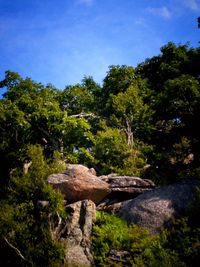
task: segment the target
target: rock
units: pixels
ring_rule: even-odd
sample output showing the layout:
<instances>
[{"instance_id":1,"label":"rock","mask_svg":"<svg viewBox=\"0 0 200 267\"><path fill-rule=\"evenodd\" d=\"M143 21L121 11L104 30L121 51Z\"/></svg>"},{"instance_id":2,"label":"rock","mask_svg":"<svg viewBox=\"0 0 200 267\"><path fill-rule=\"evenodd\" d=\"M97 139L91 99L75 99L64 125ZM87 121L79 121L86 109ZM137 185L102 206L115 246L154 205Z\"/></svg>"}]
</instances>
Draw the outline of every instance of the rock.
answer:
<instances>
[{"instance_id":1,"label":"rock","mask_svg":"<svg viewBox=\"0 0 200 267\"><path fill-rule=\"evenodd\" d=\"M146 191L150 189L155 188L155 184L150 180L146 179L142 179L138 177L126 176L104 176L103 175L102 180L107 182L108 183L111 190L112 194L116 192L116 194L119 198L120 195L126 194L126 196L129 194L133 195L137 195Z\"/></svg>"},{"instance_id":2,"label":"rock","mask_svg":"<svg viewBox=\"0 0 200 267\"><path fill-rule=\"evenodd\" d=\"M66 248L65 265L69 267L76 266L82 266L86 267L93 266L94 264L92 255L90 251L91 241L91 236L92 226L95 220L96 216L96 207L94 203L90 200L84 200L68 205L65 210L69 213L67 219L65 227L64 226L65 231L63 231L61 238L62 242L64 243Z\"/></svg>"},{"instance_id":3,"label":"rock","mask_svg":"<svg viewBox=\"0 0 200 267\"><path fill-rule=\"evenodd\" d=\"M121 202L116 199L110 200L112 199L106 199L100 203L97 207L98 212L99 211L103 211L108 212L113 214L117 214L121 208L123 203L123 201Z\"/></svg>"},{"instance_id":4,"label":"rock","mask_svg":"<svg viewBox=\"0 0 200 267\"><path fill-rule=\"evenodd\" d=\"M155 184L150 180L146 179L142 179L138 177L126 176L121 176L113 175L115 176L108 175L110 176L103 176L100 178L104 181L106 181L109 185L111 192L97 207L98 210L112 212L110 213L115 213L120 209L121 203L122 201L135 198L136 197L140 194L150 190L152 190L152 188L155 188Z\"/></svg>"},{"instance_id":5,"label":"rock","mask_svg":"<svg viewBox=\"0 0 200 267\"><path fill-rule=\"evenodd\" d=\"M118 176L114 175L116 176L102 176L102 180L104 180L108 183L109 183L112 188L123 187L136 187L141 188L139 187L146 188L150 188L155 187L155 185L152 180L146 179L142 179L138 177L130 176Z\"/></svg>"},{"instance_id":6,"label":"rock","mask_svg":"<svg viewBox=\"0 0 200 267\"><path fill-rule=\"evenodd\" d=\"M130 252L126 251L122 251L111 249L109 253L109 258L113 261L126 263L127 262L127 258L130 257Z\"/></svg>"},{"instance_id":7,"label":"rock","mask_svg":"<svg viewBox=\"0 0 200 267\"><path fill-rule=\"evenodd\" d=\"M79 164L69 164L65 172L64 173L72 177L80 176L86 174L91 174L96 175L96 171L92 168L90 169L83 165Z\"/></svg>"},{"instance_id":8,"label":"rock","mask_svg":"<svg viewBox=\"0 0 200 267\"><path fill-rule=\"evenodd\" d=\"M133 223L148 228L153 233L161 232L160 231L163 227L167 227L172 219L180 216L183 211L187 208L189 204L192 200L193 196L196 186L200 186L200 181L196 180L190 181L185 181L175 184L151 190L150 192L146 192L132 200L130 200L123 202L119 211L119 215L130 223Z\"/></svg>"},{"instance_id":9,"label":"rock","mask_svg":"<svg viewBox=\"0 0 200 267\"><path fill-rule=\"evenodd\" d=\"M94 175L95 171L94 169L89 169L82 165L78 165L70 165L64 173L58 174L54 174L50 175L47 179L47 183L51 184L54 188L58 190L63 194L65 199L70 203L72 203L80 200L89 199L93 201L94 203L98 203L110 192L109 185L96 176Z\"/></svg>"}]
</instances>

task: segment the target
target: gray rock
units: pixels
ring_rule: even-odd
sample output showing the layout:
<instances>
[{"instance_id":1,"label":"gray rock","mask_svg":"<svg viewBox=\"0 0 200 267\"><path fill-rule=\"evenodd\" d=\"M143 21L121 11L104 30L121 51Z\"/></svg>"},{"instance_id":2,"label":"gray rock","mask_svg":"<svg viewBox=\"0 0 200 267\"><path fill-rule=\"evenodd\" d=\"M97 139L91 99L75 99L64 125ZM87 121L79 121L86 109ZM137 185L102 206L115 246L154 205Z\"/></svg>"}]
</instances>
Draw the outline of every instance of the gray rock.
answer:
<instances>
[{"instance_id":1,"label":"gray rock","mask_svg":"<svg viewBox=\"0 0 200 267\"><path fill-rule=\"evenodd\" d=\"M122 206L123 202L122 200L122 202L115 200L117 199L110 200L112 199L106 199L100 203L97 207L98 212L99 211L103 211L113 214L117 214L120 210Z\"/></svg>"},{"instance_id":2,"label":"gray rock","mask_svg":"<svg viewBox=\"0 0 200 267\"><path fill-rule=\"evenodd\" d=\"M126 251L122 251L121 249L121 251L113 249L111 249L109 253L109 258L113 261L117 262L121 262L125 263L128 261L126 260L129 256L130 258L130 252Z\"/></svg>"},{"instance_id":3,"label":"gray rock","mask_svg":"<svg viewBox=\"0 0 200 267\"><path fill-rule=\"evenodd\" d=\"M140 195L132 200L129 200L122 203L120 209L118 209L119 215L130 223L133 223L141 226L146 227L153 233L160 232L161 229L169 224L172 219L178 217L188 206L192 200L196 186L200 186L200 181L196 180L190 181L185 181L175 184L151 190Z\"/></svg>"},{"instance_id":4,"label":"gray rock","mask_svg":"<svg viewBox=\"0 0 200 267\"><path fill-rule=\"evenodd\" d=\"M128 187L143 188L151 188L155 187L155 185L151 180L147 179L142 179L138 177L130 176L109 176L105 178L101 178L104 180L108 183L109 183L110 187L114 189L115 188L124 188Z\"/></svg>"},{"instance_id":5,"label":"gray rock","mask_svg":"<svg viewBox=\"0 0 200 267\"><path fill-rule=\"evenodd\" d=\"M117 192L118 196L120 193L132 194L133 195L137 195L144 192L145 191L150 189L155 188L155 184L150 180L146 179L142 179L138 177L128 176L103 176L101 179L106 182L108 183L112 193L113 193Z\"/></svg>"},{"instance_id":6,"label":"gray rock","mask_svg":"<svg viewBox=\"0 0 200 267\"><path fill-rule=\"evenodd\" d=\"M96 216L96 206L92 201L88 200L84 200L68 205L66 208L69 214L65 226L65 230L62 234L61 239L64 243L66 248L65 261L65 266L71 267L76 266L82 266L86 267L93 266L94 264L92 255L90 251L91 241L91 236L92 226L95 220Z\"/></svg>"},{"instance_id":7,"label":"gray rock","mask_svg":"<svg viewBox=\"0 0 200 267\"><path fill-rule=\"evenodd\" d=\"M150 180L146 179L142 179L138 177L128 176L109 175L107 176L101 176L101 179L109 184L109 189L110 187L111 192L97 207L98 210L103 211L107 211L112 213L116 213L120 208L121 204L121 202L126 200L135 198L136 197L140 194L153 189L154 187L155 189L155 184Z\"/></svg>"}]
</instances>

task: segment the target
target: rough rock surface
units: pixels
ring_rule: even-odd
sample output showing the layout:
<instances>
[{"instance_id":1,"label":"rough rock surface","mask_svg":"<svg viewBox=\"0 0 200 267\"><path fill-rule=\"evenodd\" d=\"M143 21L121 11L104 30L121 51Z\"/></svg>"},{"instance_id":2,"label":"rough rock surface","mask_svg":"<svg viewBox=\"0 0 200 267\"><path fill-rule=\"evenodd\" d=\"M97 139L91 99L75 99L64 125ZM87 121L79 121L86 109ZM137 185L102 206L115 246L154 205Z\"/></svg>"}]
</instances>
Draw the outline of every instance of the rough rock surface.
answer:
<instances>
[{"instance_id":1,"label":"rough rock surface","mask_svg":"<svg viewBox=\"0 0 200 267\"><path fill-rule=\"evenodd\" d=\"M54 188L58 190L63 194L65 199L70 203L72 203L80 200L89 199L95 203L99 203L110 191L109 186L106 182L103 181L95 175L95 169L89 169L83 165L79 165L73 164L75 165L69 165L67 169L64 173L58 174L54 174L50 175L47 179L47 183L51 184Z\"/></svg>"},{"instance_id":2,"label":"rough rock surface","mask_svg":"<svg viewBox=\"0 0 200 267\"><path fill-rule=\"evenodd\" d=\"M96 216L96 206L92 201L88 200L84 200L69 205L65 208L69 214L66 222L65 231L62 235L61 239L64 243L66 248L65 261L65 266L69 267L80 266L88 267L94 265L93 258L90 251L92 226L95 220Z\"/></svg>"},{"instance_id":3,"label":"rough rock surface","mask_svg":"<svg viewBox=\"0 0 200 267\"><path fill-rule=\"evenodd\" d=\"M109 253L109 257L112 261L116 262L120 262L125 263L128 261L126 260L129 256L130 258L130 252L126 251L122 251L121 249L121 251L113 249L111 249Z\"/></svg>"},{"instance_id":4,"label":"rough rock surface","mask_svg":"<svg viewBox=\"0 0 200 267\"><path fill-rule=\"evenodd\" d=\"M146 179L142 179L138 177L126 176L108 176L110 177L103 178L101 179L108 183L110 188L112 192L123 193L136 194L136 195L141 193L145 191L155 187L155 184L150 180Z\"/></svg>"},{"instance_id":5,"label":"rough rock surface","mask_svg":"<svg viewBox=\"0 0 200 267\"><path fill-rule=\"evenodd\" d=\"M196 186L200 185L200 181L196 180L190 181L185 181L175 184L151 190L140 195L134 199L123 202L119 211L119 215L129 222L145 227L149 228L153 233L159 232L162 228L167 226L173 218L177 217L187 208L193 197Z\"/></svg>"},{"instance_id":6,"label":"rough rock surface","mask_svg":"<svg viewBox=\"0 0 200 267\"><path fill-rule=\"evenodd\" d=\"M110 212L115 213L119 210L121 206L121 202L125 200L132 199L136 197L140 194L153 189L154 187L155 189L155 184L150 180L146 179L142 179L138 177L128 176L114 176L108 175L110 176L102 176L101 179L109 184L109 185L111 192L98 206L98 210L102 210Z\"/></svg>"},{"instance_id":7,"label":"rough rock surface","mask_svg":"<svg viewBox=\"0 0 200 267\"><path fill-rule=\"evenodd\" d=\"M106 198L106 199L102 201L102 202L98 204L100 205L97 205L97 210L100 211L104 211L112 214L116 214L119 213L120 210L124 201L121 201L117 199L112 199Z\"/></svg>"},{"instance_id":8,"label":"rough rock surface","mask_svg":"<svg viewBox=\"0 0 200 267\"><path fill-rule=\"evenodd\" d=\"M115 188L116 187L155 187L155 185L152 180L146 179L142 179L138 177L132 176L127 176L109 175L107 176L101 176L101 179L109 183L111 187Z\"/></svg>"}]
</instances>

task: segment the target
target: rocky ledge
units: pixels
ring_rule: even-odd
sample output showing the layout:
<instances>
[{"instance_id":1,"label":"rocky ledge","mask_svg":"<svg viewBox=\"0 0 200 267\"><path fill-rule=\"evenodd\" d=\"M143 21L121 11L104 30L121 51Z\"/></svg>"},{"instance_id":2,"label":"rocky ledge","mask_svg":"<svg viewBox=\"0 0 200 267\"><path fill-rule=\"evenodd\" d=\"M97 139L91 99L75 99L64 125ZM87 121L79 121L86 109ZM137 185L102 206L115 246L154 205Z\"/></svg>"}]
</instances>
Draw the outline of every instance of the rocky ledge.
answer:
<instances>
[{"instance_id":1,"label":"rocky ledge","mask_svg":"<svg viewBox=\"0 0 200 267\"><path fill-rule=\"evenodd\" d=\"M142 179L138 177L130 176L124 176L111 175L107 176L102 176L100 177L103 181L108 183L111 192L110 193L101 203L100 202L96 209L103 211L116 212L120 207L120 202L130 199L134 199L136 197L140 194L145 192L151 190L156 187L154 183L150 180L146 179Z\"/></svg>"},{"instance_id":2,"label":"rocky ledge","mask_svg":"<svg viewBox=\"0 0 200 267\"><path fill-rule=\"evenodd\" d=\"M146 227L153 233L158 233L164 228L168 226L173 219L179 217L187 209L193 198L196 187L200 185L200 180L187 180L174 184L157 188L154 183L150 180L137 177L110 175L106 176L97 177L94 169L90 169L81 165L70 165L64 173L58 174L51 174L46 181L63 194L66 202L66 209L69 215L66 220L58 225L54 231L58 236L61 241L65 243L66 247L66 266L93 266L93 260L90 251L92 225L94 222L96 209L106 211L117 214L128 222L141 226ZM110 251L110 257L114 259L122 262L128 254L120 251ZM48 205L48 201L39 201L38 204L42 209ZM61 220L58 217L58 222Z\"/></svg>"}]
</instances>

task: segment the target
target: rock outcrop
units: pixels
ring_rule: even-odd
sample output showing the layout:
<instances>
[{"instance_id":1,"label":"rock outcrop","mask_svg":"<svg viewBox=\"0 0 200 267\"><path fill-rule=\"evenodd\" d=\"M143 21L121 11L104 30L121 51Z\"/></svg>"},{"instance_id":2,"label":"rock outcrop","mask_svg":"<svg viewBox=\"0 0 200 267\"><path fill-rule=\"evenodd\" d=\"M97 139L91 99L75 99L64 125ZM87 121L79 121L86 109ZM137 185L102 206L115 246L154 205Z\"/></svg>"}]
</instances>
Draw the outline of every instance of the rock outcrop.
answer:
<instances>
[{"instance_id":1,"label":"rock outcrop","mask_svg":"<svg viewBox=\"0 0 200 267\"><path fill-rule=\"evenodd\" d=\"M116 192L118 196L121 195L125 194L128 196L129 193L132 196L137 196L137 195L146 191L150 189L155 188L155 184L150 180L146 179L142 179L138 177L128 176L105 176L101 178L103 179L102 180L108 183L112 193L114 193Z\"/></svg>"},{"instance_id":2,"label":"rock outcrop","mask_svg":"<svg viewBox=\"0 0 200 267\"><path fill-rule=\"evenodd\" d=\"M70 267L78 266L87 267L94 265L93 258L90 251L92 226L95 220L96 216L96 206L92 201L88 200L84 200L68 205L66 208L68 215L65 227L65 231L63 233L61 237L62 242L64 242L66 248L65 259L65 266Z\"/></svg>"},{"instance_id":3,"label":"rock outcrop","mask_svg":"<svg viewBox=\"0 0 200 267\"><path fill-rule=\"evenodd\" d=\"M91 200L95 203L98 203L110 192L109 185L95 175L95 169L89 169L83 165L79 165L73 164L75 165L69 165L67 169L64 173L58 174L54 174L50 175L47 179L47 183L51 184L54 188L60 191L64 196L68 203L72 203L81 200L87 199Z\"/></svg>"},{"instance_id":4,"label":"rock outcrop","mask_svg":"<svg viewBox=\"0 0 200 267\"><path fill-rule=\"evenodd\" d=\"M155 184L150 180L146 179L142 179L138 177L126 176L114 176L108 175L110 176L102 176L101 179L109 184L109 189L110 187L111 193L97 206L98 210L102 210L107 211L114 213L118 211L119 210L121 206L121 202L129 199L133 199L139 195L140 194L153 189L154 187L155 189Z\"/></svg>"},{"instance_id":5,"label":"rock outcrop","mask_svg":"<svg viewBox=\"0 0 200 267\"><path fill-rule=\"evenodd\" d=\"M200 186L200 181L196 180L191 181L185 181L175 184L151 190L150 192L146 192L140 195L134 199L130 200L120 203L120 206L118 210L120 216L129 222L148 228L152 233L156 233L160 231L163 227L167 227L173 218L177 218L188 206L192 200L193 196L196 186Z\"/></svg>"}]
</instances>

